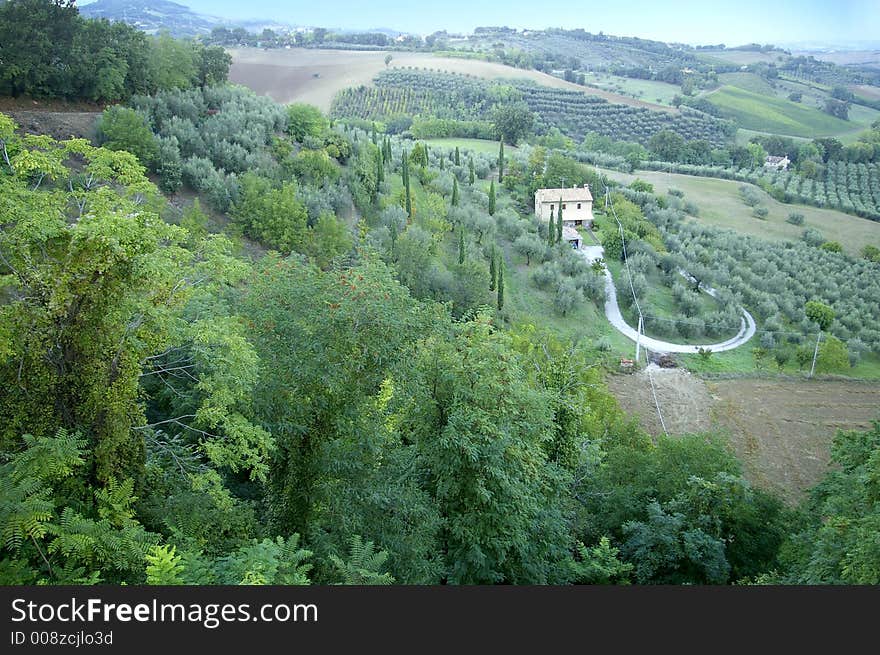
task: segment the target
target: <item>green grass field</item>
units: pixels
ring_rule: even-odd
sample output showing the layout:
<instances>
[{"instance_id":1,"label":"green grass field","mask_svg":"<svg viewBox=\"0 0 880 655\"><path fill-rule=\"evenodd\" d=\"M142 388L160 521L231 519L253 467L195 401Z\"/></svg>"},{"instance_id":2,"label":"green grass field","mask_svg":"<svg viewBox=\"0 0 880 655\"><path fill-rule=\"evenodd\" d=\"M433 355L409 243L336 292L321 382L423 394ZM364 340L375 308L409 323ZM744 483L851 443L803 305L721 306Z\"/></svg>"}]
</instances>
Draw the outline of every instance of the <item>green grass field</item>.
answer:
<instances>
[{"instance_id":1,"label":"green grass field","mask_svg":"<svg viewBox=\"0 0 880 655\"><path fill-rule=\"evenodd\" d=\"M674 96L681 93L680 86L663 82L636 79L613 75L606 73L589 72L585 76L585 81L589 84L593 84L605 90L647 101L672 106L672 100Z\"/></svg>"},{"instance_id":2,"label":"green grass field","mask_svg":"<svg viewBox=\"0 0 880 655\"><path fill-rule=\"evenodd\" d=\"M606 170L606 174L613 179L628 184L637 178L652 183L656 192L666 193L670 187L682 190L685 194L684 200L694 202L699 208L699 216L695 219L703 223L736 230L740 232L764 238L798 240L806 227L816 227L827 239L840 242L849 254L856 256L866 244L880 245L880 222L872 221L829 209L822 209L804 205L780 203L755 186L751 187L763 198L761 204L770 210L765 221L752 217L752 209L742 202L738 190L741 183L734 181L659 172L642 171L635 175ZM804 214L805 222L803 226L790 225L785 220L792 211Z\"/></svg>"},{"instance_id":3,"label":"green grass field","mask_svg":"<svg viewBox=\"0 0 880 655\"><path fill-rule=\"evenodd\" d=\"M851 121L845 121L808 106L731 86L724 86L719 89L706 95L705 98L720 109L725 116L736 121L739 126L748 129L785 135L806 137L831 136L850 132L862 126Z\"/></svg>"},{"instance_id":4,"label":"green grass field","mask_svg":"<svg viewBox=\"0 0 880 655\"><path fill-rule=\"evenodd\" d=\"M458 146L461 152L468 150L478 153L498 155L499 147L499 142L479 139L459 138L438 138L434 139L427 139L421 140L432 147L438 147L448 149L453 149ZM518 148L505 144L505 152L515 152Z\"/></svg>"},{"instance_id":5,"label":"green grass field","mask_svg":"<svg viewBox=\"0 0 880 655\"><path fill-rule=\"evenodd\" d=\"M776 96L776 91L765 79L754 73L742 72L724 73L717 76L722 85L728 85L763 95L772 96Z\"/></svg>"}]
</instances>

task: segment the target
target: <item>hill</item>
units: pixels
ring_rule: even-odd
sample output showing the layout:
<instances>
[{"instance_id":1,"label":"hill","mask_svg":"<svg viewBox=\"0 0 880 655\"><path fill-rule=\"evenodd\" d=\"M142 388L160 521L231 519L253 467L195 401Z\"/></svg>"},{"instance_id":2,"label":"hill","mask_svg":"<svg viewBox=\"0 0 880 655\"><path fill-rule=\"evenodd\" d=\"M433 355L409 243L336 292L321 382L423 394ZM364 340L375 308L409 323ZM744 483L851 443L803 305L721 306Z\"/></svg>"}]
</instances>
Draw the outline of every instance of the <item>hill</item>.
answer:
<instances>
[{"instance_id":1,"label":"hill","mask_svg":"<svg viewBox=\"0 0 880 655\"><path fill-rule=\"evenodd\" d=\"M859 126L821 112L817 109L802 106L793 102L765 95L734 86L725 86L707 95L706 99L718 108L724 116L735 120L739 126L748 129L791 136L806 137L830 136L852 131Z\"/></svg>"},{"instance_id":2,"label":"hill","mask_svg":"<svg viewBox=\"0 0 880 655\"><path fill-rule=\"evenodd\" d=\"M98 0L93 3L79 6L79 13L86 18L103 18L108 20L125 22L147 33L156 33L167 29L173 36L193 36L210 33L212 27L225 23L223 19L196 13L186 6L167 0Z\"/></svg>"}]
</instances>

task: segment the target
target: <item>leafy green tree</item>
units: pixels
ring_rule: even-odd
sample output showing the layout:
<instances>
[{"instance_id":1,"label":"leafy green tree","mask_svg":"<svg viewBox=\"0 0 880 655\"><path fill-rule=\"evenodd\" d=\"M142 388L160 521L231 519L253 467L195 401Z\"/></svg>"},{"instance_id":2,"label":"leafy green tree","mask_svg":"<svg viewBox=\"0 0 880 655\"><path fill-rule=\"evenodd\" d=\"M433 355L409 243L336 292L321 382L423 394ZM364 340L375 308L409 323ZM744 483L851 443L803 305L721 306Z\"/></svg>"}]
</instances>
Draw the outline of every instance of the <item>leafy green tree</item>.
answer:
<instances>
[{"instance_id":1,"label":"leafy green tree","mask_svg":"<svg viewBox=\"0 0 880 655\"><path fill-rule=\"evenodd\" d=\"M207 46L197 50L198 58L198 85L203 88L209 86L226 82L232 59L231 55L221 46Z\"/></svg>"},{"instance_id":2,"label":"leafy green tree","mask_svg":"<svg viewBox=\"0 0 880 655\"><path fill-rule=\"evenodd\" d=\"M245 233L267 245L288 253L292 251L303 252L307 239L307 209L296 197L296 183L288 182L275 189L270 181L252 173L248 173L240 178L240 186L239 197L232 207L231 213L234 219L243 225Z\"/></svg>"},{"instance_id":3,"label":"leafy green tree","mask_svg":"<svg viewBox=\"0 0 880 655\"><path fill-rule=\"evenodd\" d=\"M526 258L526 263L529 267L531 259L539 257L544 252L544 246L538 237L532 233L523 233L515 240L513 246L514 250Z\"/></svg>"},{"instance_id":4,"label":"leafy green tree","mask_svg":"<svg viewBox=\"0 0 880 655\"><path fill-rule=\"evenodd\" d=\"M15 97L25 93L37 96L54 96L61 83L59 62L68 61L72 41L78 20L77 9L72 1L65 0L11 0L0 5L0 61L4 62L0 70L0 90L4 93Z\"/></svg>"},{"instance_id":5,"label":"leafy green tree","mask_svg":"<svg viewBox=\"0 0 880 655\"><path fill-rule=\"evenodd\" d=\"M597 545L588 548L581 543L577 544L578 559L572 561L572 581L576 584L592 584L615 585L627 584L633 568L633 564L619 560L619 549L612 546L608 537L602 537Z\"/></svg>"},{"instance_id":6,"label":"leafy green tree","mask_svg":"<svg viewBox=\"0 0 880 655\"><path fill-rule=\"evenodd\" d=\"M816 370L821 373L825 373L843 371L850 368L850 364L848 351L844 343L830 334L825 341L820 344L816 361Z\"/></svg>"},{"instance_id":7,"label":"leafy green tree","mask_svg":"<svg viewBox=\"0 0 880 655\"><path fill-rule=\"evenodd\" d=\"M670 130L661 130L653 135L648 142L648 148L659 161L681 161L686 145L685 140L677 133Z\"/></svg>"},{"instance_id":8,"label":"leafy green tree","mask_svg":"<svg viewBox=\"0 0 880 655\"><path fill-rule=\"evenodd\" d=\"M159 145L149 126L149 122L146 116L134 110L118 105L114 105L104 110L98 125L98 138L102 145L111 150L123 150L129 152L137 157L145 167L150 167L157 159L159 152Z\"/></svg>"},{"instance_id":9,"label":"leafy green tree","mask_svg":"<svg viewBox=\"0 0 880 655\"><path fill-rule=\"evenodd\" d=\"M164 32L150 40L149 62L150 72L155 88L162 90L177 88L189 88L198 82L200 61L196 49L189 43L174 39L169 33Z\"/></svg>"},{"instance_id":10,"label":"leafy green tree","mask_svg":"<svg viewBox=\"0 0 880 655\"><path fill-rule=\"evenodd\" d=\"M534 115L525 102L520 101L516 102L507 102L496 104L491 113L491 120L497 137L511 145L515 145L531 131L534 121Z\"/></svg>"},{"instance_id":11,"label":"leafy green tree","mask_svg":"<svg viewBox=\"0 0 880 655\"><path fill-rule=\"evenodd\" d=\"M583 300L583 296L571 278L564 278L560 283L557 289L554 299L554 307L564 316L576 306L579 302Z\"/></svg>"},{"instance_id":12,"label":"leafy green tree","mask_svg":"<svg viewBox=\"0 0 880 655\"><path fill-rule=\"evenodd\" d=\"M569 543L560 502L559 472L547 462L541 446L552 426L545 395L526 384L523 372L505 334L494 330L485 314L474 320L453 326L452 339L431 339L415 360L412 383L398 402L403 414L400 418L421 457L426 487L445 521L440 547L445 563L445 579L449 584L551 582L564 580Z\"/></svg>"},{"instance_id":13,"label":"leafy green tree","mask_svg":"<svg viewBox=\"0 0 880 655\"><path fill-rule=\"evenodd\" d=\"M318 139L322 137L329 128L327 119L317 107L303 103L293 103L287 107L287 132L296 142L302 142L308 137Z\"/></svg>"}]
</instances>

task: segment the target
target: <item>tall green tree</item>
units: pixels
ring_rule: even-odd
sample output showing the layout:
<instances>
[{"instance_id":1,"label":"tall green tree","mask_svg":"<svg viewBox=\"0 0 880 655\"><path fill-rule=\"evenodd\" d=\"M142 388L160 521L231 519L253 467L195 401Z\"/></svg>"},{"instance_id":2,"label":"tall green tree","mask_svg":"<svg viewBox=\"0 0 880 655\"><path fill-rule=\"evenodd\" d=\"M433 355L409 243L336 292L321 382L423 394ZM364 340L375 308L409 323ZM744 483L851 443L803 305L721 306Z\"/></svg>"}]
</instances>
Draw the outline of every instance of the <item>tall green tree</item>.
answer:
<instances>
[{"instance_id":1,"label":"tall green tree","mask_svg":"<svg viewBox=\"0 0 880 655\"><path fill-rule=\"evenodd\" d=\"M503 309L504 303L504 270L503 259L499 263L497 275L497 307L500 312Z\"/></svg>"},{"instance_id":2,"label":"tall green tree","mask_svg":"<svg viewBox=\"0 0 880 655\"><path fill-rule=\"evenodd\" d=\"M460 154L459 147L457 146L455 147L454 162L456 166L460 166L461 164Z\"/></svg>"},{"instance_id":3,"label":"tall green tree","mask_svg":"<svg viewBox=\"0 0 880 655\"><path fill-rule=\"evenodd\" d=\"M555 243L561 243L562 239L563 231L563 209L562 198L560 198L556 224L556 228Z\"/></svg>"},{"instance_id":4,"label":"tall green tree","mask_svg":"<svg viewBox=\"0 0 880 655\"><path fill-rule=\"evenodd\" d=\"M409 384L393 402L400 410L399 423L411 439L422 463L424 485L444 520L439 544L445 566L443 579L449 583L464 584L560 582L565 579L570 544L561 503L564 481L558 469L547 461L541 447L552 427L546 397L524 382L524 373L505 333L494 329L487 315L479 315L472 321L455 325L450 339L430 339L415 359Z\"/></svg>"},{"instance_id":5,"label":"tall green tree","mask_svg":"<svg viewBox=\"0 0 880 655\"><path fill-rule=\"evenodd\" d=\"M490 291L494 291L496 287L497 276L496 263L496 254L494 246L490 258L490 267L489 271L490 281L489 287Z\"/></svg>"},{"instance_id":6,"label":"tall green tree","mask_svg":"<svg viewBox=\"0 0 880 655\"><path fill-rule=\"evenodd\" d=\"M468 179L469 181L469 185L472 186L475 182L475 169L473 159L472 157L469 157L468 167L469 169L469 175Z\"/></svg>"},{"instance_id":7,"label":"tall green tree","mask_svg":"<svg viewBox=\"0 0 880 655\"><path fill-rule=\"evenodd\" d=\"M498 179L499 183L503 182L505 162L504 153L504 141L502 140L499 145L499 152L497 161L498 169Z\"/></svg>"},{"instance_id":8,"label":"tall green tree","mask_svg":"<svg viewBox=\"0 0 880 655\"><path fill-rule=\"evenodd\" d=\"M490 216L494 216L496 208L496 194L495 189L494 180L490 182L490 187L488 195L488 212Z\"/></svg>"},{"instance_id":9,"label":"tall green tree","mask_svg":"<svg viewBox=\"0 0 880 655\"><path fill-rule=\"evenodd\" d=\"M451 206L455 207L459 205L459 192L457 180L456 178L453 178L453 184L451 202Z\"/></svg>"}]
</instances>

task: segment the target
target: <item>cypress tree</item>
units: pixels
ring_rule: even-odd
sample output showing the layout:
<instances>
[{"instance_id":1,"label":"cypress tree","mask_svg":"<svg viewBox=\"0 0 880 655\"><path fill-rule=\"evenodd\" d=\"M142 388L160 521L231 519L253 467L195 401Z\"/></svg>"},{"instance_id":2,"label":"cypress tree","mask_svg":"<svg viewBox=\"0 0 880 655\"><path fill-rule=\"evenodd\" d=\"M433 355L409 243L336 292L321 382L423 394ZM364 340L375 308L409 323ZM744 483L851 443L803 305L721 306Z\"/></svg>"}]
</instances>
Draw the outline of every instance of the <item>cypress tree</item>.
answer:
<instances>
[{"instance_id":1,"label":"cypress tree","mask_svg":"<svg viewBox=\"0 0 880 655\"><path fill-rule=\"evenodd\" d=\"M498 167L499 171L498 178L500 184L503 181L504 167L505 162L504 158L504 154L503 139L500 143L499 153L498 160Z\"/></svg>"},{"instance_id":2,"label":"cypress tree","mask_svg":"<svg viewBox=\"0 0 880 655\"><path fill-rule=\"evenodd\" d=\"M459 192L457 180L455 177L453 180L452 198L451 201L451 206L458 206L459 202Z\"/></svg>"},{"instance_id":3,"label":"cypress tree","mask_svg":"<svg viewBox=\"0 0 880 655\"><path fill-rule=\"evenodd\" d=\"M499 311L503 309L504 299L504 281L503 272L504 270L503 261L499 261L498 271L497 294L497 307Z\"/></svg>"},{"instance_id":4,"label":"cypress tree","mask_svg":"<svg viewBox=\"0 0 880 655\"><path fill-rule=\"evenodd\" d=\"M490 187L488 199L488 212L490 216L494 216L496 205L496 198L494 182L493 180L490 184Z\"/></svg>"},{"instance_id":5,"label":"cypress tree","mask_svg":"<svg viewBox=\"0 0 880 655\"><path fill-rule=\"evenodd\" d=\"M382 149L377 150L377 183L381 183L385 181L384 170L384 159Z\"/></svg>"},{"instance_id":6,"label":"cypress tree","mask_svg":"<svg viewBox=\"0 0 880 655\"><path fill-rule=\"evenodd\" d=\"M463 229L459 232L459 248L458 261L459 265L464 264L465 256L465 245Z\"/></svg>"},{"instance_id":7,"label":"cypress tree","mask_svg":"<svg viewBox=\"0 0 880 655\"><path fill-rule=\"evenodd\" d=\"M490 277L490 285L489 287L490 291L494 291L496 287L497 270L496 269L496 255L494 247L493 249L490 261L490 267L489 271Z\"/></svg>"},{"instance_id":8,"label":"cypress tree","mask_svg":"<svg viewBox=\"0 0 880 655\"><path fill-rule=\"evenodd\" d=\"M474 162L471 156L469 159L469 185L473 185L475 182L475 171Z\"/></svg>"},{"instance_id":9,"label":"cypress tree","mask_svg":"<svg viewBox=\"0 0 880 655\"><path fill-rule=\"evenodd\" d=\"M559 243L562 241L563 230L562 201L561 197L560 199L559 209L557 215L557 229L556 242Z\"/></svg>"},{"instance_id":10,"label":"cypress tree","mask_svg":"<svg viewBox=\"0 0 880 655\"><path fill-rule=\"evenodd\" d=\"M554 244L555 232L556 234L555 225L555 218L554 209L551 209L551 211L548 228L548 245L552 246Z\"/></svg>"},{"instance_id":11,"label":"cypress tree","mask_svg":"<svg viewBox=\"0 0 880 655\"><path fill-rule=\"evenodd\" d=\"M410 187L409 167L406 149L403 152L403 177L405 196L405 209L409 218L412 218L412 207Z\"/></svg>"},{"instance_id":12,"label":"cypress tree","mask_svg":"<svg viewBox=\"0 0 880 655\"><path fill-rule=\"evenodd\" d=\"M444 157L441 156L439 159L439 167L441 171L445 170Z\"/></svg>"},{"instance_id":13,"label":"cypress tree","mask_svg":"<svg viewBox=\"0 0 880 655\"><path fill-rule=\"evenodd\" d=\"M461 166L459 146L456 146L455 151L454 158L454 162L456 166Z\"/></svg>"}]
</instances>

